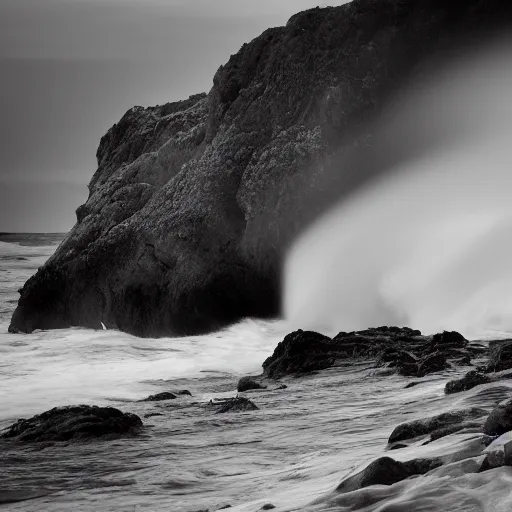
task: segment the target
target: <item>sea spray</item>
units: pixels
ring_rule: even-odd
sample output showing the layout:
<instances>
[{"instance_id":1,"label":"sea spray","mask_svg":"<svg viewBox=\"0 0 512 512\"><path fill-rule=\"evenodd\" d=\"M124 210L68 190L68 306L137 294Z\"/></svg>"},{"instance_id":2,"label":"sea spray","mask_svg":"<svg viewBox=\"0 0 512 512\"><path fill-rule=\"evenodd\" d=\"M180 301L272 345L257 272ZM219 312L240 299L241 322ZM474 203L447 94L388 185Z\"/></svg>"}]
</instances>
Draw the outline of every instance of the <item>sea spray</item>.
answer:
<instances>
[{"instance_id":1,"label":"sea spray","mask_svg":"<svg viewBox=\"0 0 512 512\"><path fill-rule=\"evenodd\" d=\"M365 328L372 325L403 323L430 333L444 329L456 329L468 336L480 336L492 330L512 329L512 204L510 197L512 190L512 89L512 54L510 40L499 44L446 66L425 85L416 88L384 118L378 138L399 145L401 141L414 147L415 157L399 162L331 210L302 235L289 254L285 274L284 312L292 324L332 332Z\"/></svg>"}]
</instances>

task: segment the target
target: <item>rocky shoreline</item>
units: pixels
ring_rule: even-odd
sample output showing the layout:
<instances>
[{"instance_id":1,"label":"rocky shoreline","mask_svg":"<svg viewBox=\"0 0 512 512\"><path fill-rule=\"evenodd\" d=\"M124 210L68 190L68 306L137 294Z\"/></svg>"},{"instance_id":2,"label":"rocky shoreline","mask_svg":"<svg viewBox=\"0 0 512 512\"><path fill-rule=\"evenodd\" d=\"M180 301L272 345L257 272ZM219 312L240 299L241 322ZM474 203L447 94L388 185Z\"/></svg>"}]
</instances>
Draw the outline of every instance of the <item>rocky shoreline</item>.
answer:
<instances>
[{"instance_id":1,"label":"rocky shoreline","mask_svg":"<svg viewBox=\"0 0 512 512\"><path fill-rule=\"evenodd\" d=\"M138 401L147 407L144 417L165 421L170 410L192 408L201 415L245 413L249 415L263 406L258 403L258 393L272 391L286 394L287 399L293 399L294 388L298 382L334 369L342 371L364 363L373 367L374 375L385 378L392 375L417 379L404 386L402 391L405 402L410 388L429 382L428 378L449 368L475 367L460 378L446 383L445 394L463 393L482 384L483 407L474 400L472 406L402 423L396 426L389 436L387 449L391 454L376 459L360 471L342 480L333 492L334 497L376 485L390 486L407 479L436 474L477 473L512 464L512 391L508 388L500 390L489 386L498 381L512 378L512 340L469 341L457 332L445 332L427 336L409 328L381 327L349 333L341 333L332 338L310 331L296 331L287 335L263 364L263 371L260 375L240 378L237 386L239 394L205 402L198 401L188 390L169 390ZM110 441L126 436L150 435L151 426L143 423L139 416L110 407L82 406L66 406L52 409L29 419L18 421L0 433L0 443L13 449L19 444L38 443L48 446L61 442L72 443ZM471 441L460 450L441 456L399 460L393 455L410 446L424 446L452 436L466 434Z\"/></svg>"}]
</instances>

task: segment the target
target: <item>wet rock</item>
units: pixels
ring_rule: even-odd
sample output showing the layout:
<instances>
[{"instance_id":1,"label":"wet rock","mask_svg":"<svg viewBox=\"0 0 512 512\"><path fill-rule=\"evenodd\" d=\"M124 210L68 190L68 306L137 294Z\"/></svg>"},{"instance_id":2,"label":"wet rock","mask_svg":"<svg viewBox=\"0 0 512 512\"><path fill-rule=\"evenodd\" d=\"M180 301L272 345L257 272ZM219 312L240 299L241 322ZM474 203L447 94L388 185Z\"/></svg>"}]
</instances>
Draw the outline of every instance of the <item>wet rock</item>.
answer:
<instances>
[{"instance_id":1,"label":"wet rock","mask_svg":"<svg viewBox=\"0 0 512 512\"><path fill-rule=\"evenodd\" d=\"M266 386L263 386L252 377L242 377L239 381L237 385L237 390L238 392L242 392L250 390L262 389L266 389Z\"/></svg>"},{"instance_id":2,"label":"wet rock","mask_svg":"<svg viewBox=\"0 0 512 512\"><path fill-rule=\"evenodd\" d=\"M176 395L185 395L192 396L192 393L188 390L180 390L175 392Z\"/></svg>"},{"instance_id":3,"label":"wet rock","mask_svg":"<svg viewBox=\"0 0 512 512\"><path fill-rule=\"evenodd\" d=\"M214 404L220 406L220 408L216 413L239 412L244 412L249 411L258 410L258 407L250 400L244 397L236 397L236 398L224 400Z\"/></svg>"},{"instance_id":4,"label":"wet rock","mask_svg":"<svg viewBox=\"0 0 512 512\"><path fill-rule=\"evenodd\" d=\"M359 473L348 478L339 484L336 490L341 493L346 493L367 487L373 485L391 485L398 482L415 475L420 475L425 473L442 465L442 462L438 459L417 459L401 463L389 457L381 457L370 464Z\"/></svg>"},{"instance_id":5,"label":"wet rock","mask_svg":"<svg viewBox=\"0 0 512 512\"><path fill-rule=\"evenodd\" d=\"M437 430L454 425L461 424L466 420L478 418L486 414L485 409L473 408L448 412L424 419L417 420L401 424L394 429L389 438L388 443L393 443L429 434Z\"/></svg>"},{"instance_id":6,"label":"wet rock","mask_svg":"<svg viewBox=\"0 0 512 512\"><path fill-rule=\"evenodd\" d=\"M446 384L445 389L445 394L451 394L460 392L468 390L479 385L484 384L491 382L491 379L486 375L477 371L470 371L460 379L450 381Z\"/></svg>"},{"instance_id":7,"label":"wet rock","mask_svg":"<svg viewBox=\"0 0 512 512\"><path fill-rule=\"evenodd\" d=\"M472 431L476 432L482 430L482 422L462 422L435 430L430 435L430 442L431 442L454 433L464 431Z\"/></svg>"},{"instance_id":8,"label":"wet rock","mask_svg":"<svg viewBox=\"0 0 512 512\"><path fill-rule=\"evenodd\" d=\"M164 414L163 413L153 412L152 413L148 413L144 415L144 418L148 418L158 416L164 416Z\"/></svg>"},{"instance_id":9,"label":"wet rock","mask_svg":"<svg viewBox=\"0 0 512 512\"><path fill-rule=\"evenodd\" d=\"M501 402L498 406L493 409L487 418L484 425L483 432L488 435L494 436L501 435L512 430L512 399L508 399Z\"/></svg>"},{"instance_id":10,"label":"wet rock","mask_svg":"<svg viewBox=\"0 0 512 512\"><path fill-rule=\"evenodd\" d=\"M468 341L459 333L455 331L444 331L441 333L437 333L432 337L431 350L434 351L446 351L452 349L463 349L468 345Z\"/></svg>"},{"instance_id":11,"label":"wet rock","mask_svg":"<svg viewBox=\"0 0 512 512\"><path fill-rule=\"evenodd\" d=\"M1 433L0 438L28 442L58 441L81 440L106 436L118 436L137 433L144 426L141 420L136 414L124 413L114 407L103 407L83 405L74 406L57 407L28 419L20 419Z\"/></svg>"},{"instance_id":12,"label":"wet rock","mask_svg":"<svg viewBox=\"0 0 512 512\"><path fill-rule=\"evenodd\" d=\"M157 401L172 400L177 398L178 397L174 394L170 392L164 392L153 395L150 395L150 396L140 401L145 402L152 402Z\"/></svg>"},{"instance_id":13,"label":"wet rock","mask_svg":"<svg viewBox=\"0 0 512 512\"><path fill-rule=\"evenodd\" d=\"M486 369L487 372L498 372L512 368L512 340L497 340L490 343L489 362Z\"/></svg>"},{"instance_id":14,"label":"wet rock","mask_svg":"<svg viewBox=\"0 0 512 512\"><path fill-rule=\"evenodd\" d=\"M450 367L449 366L446 354L439 351L433 353L428 355L421 359L418 365L417 376L422 377L428 374L442 371Z\"/></svg>"},{"instance_id":15,"label":"wet rock","mask_svg":"<svg viewBox=\"0 0 512 512\"><path fill-rule=\"evenodd\" d=\"M485 448L484 452L486 456L480 468L480 472L503 466L512 466L512 432L507 432L496 439Z\"/></svg>"},{"instance_id":16,"label":"wet rock","mask_svg":"<svg viewBox=\"0 0 512 512\"><path fill-rule=\"evenodd\" d=\"M287 335L278 345L274 351L273 355L266 359L263 364L264 373L271 378L276 378L286 374L303 373L324 369L333 365L335 358L332 352L334 346L330 338L319 333L311 331L306 331L298 330Z\"/></svg>"},{"instance_id":17,"label":"wet rock","mask_svg":"<svg viewBox=\"0 0 512 512\"><path fill-rule=\"evenodd\" d=\"M433 336L422 336L419 331L406 328L385 326L352 332L341 332L332 339L316 332L299 330L289 334L279 343L274 352L263 364L264 373L267 377L276 378L289 374L299 374L321 370L349 361L376 358L376 365L393 369L402 376L420 377L450 368L449 357L451 362L462 359L467 341L457 332L446 332Z\"/></svg>"}]
</instances>

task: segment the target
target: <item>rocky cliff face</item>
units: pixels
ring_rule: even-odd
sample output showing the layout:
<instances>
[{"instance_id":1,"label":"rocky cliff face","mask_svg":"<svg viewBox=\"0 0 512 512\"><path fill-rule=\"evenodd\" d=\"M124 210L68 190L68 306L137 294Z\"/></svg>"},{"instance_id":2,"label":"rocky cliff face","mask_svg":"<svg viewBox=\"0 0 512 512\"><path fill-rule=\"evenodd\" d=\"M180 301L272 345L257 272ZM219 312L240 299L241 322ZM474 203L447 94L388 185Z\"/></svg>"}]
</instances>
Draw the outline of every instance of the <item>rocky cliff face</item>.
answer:
<instances>
[{"instance_id":1,"label":"rocky cliff face","mask_svg":"<svg viewBox=\"0 0 512 512\"><path fill-rule=\"evenodd\" d=\"M283 256L292 239L342 191L348 191L376 170L355 165L350 158L333 173L333 166L343 154L360 155L373 141L365 122L377 114L391 92L396 92L422 59L455 33L469 34L473 28L493 22L504 9L497 0L454 2L435 0L357 0L341 7L310 10L293 16L285 27L270 29L244 47L216 72L211 93L191 96L188 100L150 108L134 107L102 138L97 154L98 168L91 181L89 199L77 211L77 223L54 255L24 286L9 329L14 332L79 325L98 329L103 324L145 337L208 331L245 316L269 317L279 313L281 268Z\"/></svg>"}]
</instances>

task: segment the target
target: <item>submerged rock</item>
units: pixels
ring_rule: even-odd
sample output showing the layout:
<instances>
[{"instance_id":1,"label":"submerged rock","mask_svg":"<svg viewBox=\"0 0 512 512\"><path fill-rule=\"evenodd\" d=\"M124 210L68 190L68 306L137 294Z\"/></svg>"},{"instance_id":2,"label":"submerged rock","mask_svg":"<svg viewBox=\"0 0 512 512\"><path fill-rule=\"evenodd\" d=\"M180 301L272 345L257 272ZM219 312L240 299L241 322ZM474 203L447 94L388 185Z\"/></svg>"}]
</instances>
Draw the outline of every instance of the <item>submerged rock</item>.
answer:
<instances>
[{"instance_id":1,"label":"submerged rock","mask_svg":"<svg viewBox=\"0 0 512 512\"><path fill-rule=\"evenodd\" d=\"M139 432L143 425L142 421L136 414L124 413L114 407L103 407L83 405L75 406L57 407L28 419L20 419L0 434L0 438L28 442L80 440L105 436L119 436L125 434L131 434Z\"/></svg>"},{"instance_id":2,"label":"submerged rock","mask_svg":"<svg viewBox=\"0 0 512 512\"><path fill-rule=\"evenodd\" d=\"M501 435L512 430L512 399L508 399L501 402L498 406L493 409L487 418L484 425L483 432L488 435L494 436Z\"/></svg>"},{"instance_id":3,"label":"submerged rock","mask_svg":"<svg viewBox=\"0 0 512 512\"><path fill-rule=\"evenodd\" d=\"M244 397L236 397L236 398L225 400L214 405L218 405L221 407L216 413L239 412L243 412L247 411L258 410L258 407L250 400Z\"/></svg>"},{"instance_id":4,"label":"submerged rock","mask_svg":"<svg viewBox=\"0 0 512 512\"><path fill-rule=\"evenodd\" d=\"M479 385L484 384L491 382L490 378L484 374L477 371L470 371L460 379L450 381L446 384L445 389L445 394L451 394L460 392L468 390Z\"/></svg>"},{"instance_id":5,"label":"submerged rock","mask_svg":"<svg viewBox=\"0 0 512 512\"><path fill-rule=\"evenodd\" d=\"M448 412L424 419L417 420L401 424L395 427L388 440L388 443L393 443L429 434L444 428L462 424L466 421L484 416L486 411L477 407L468 409Z\"/></svg>"},{"instance_id":6,"label":"submerged rock","mask_svg":"<svg viewBox=\"0 0 512 512\"><path fill-rule=\"evenodd\" d=\"M178 397L174 394L170 392L162 392L157 394L148 396L148 397L140 401L145 402L161 401L168 400L172 400L177 398Z\"/></svg>"},{"instance_id":7,"label":"submerged rock","mask_svg":"<svg viewBox=\"0 0 512 512\"><path fill-rule=\"evenodd\" d=\"M391 485L398 482L415 475L421 475L442 465L441 459L417 459L405 462L400 462L388 457L381 457L370 464L359 473L348 478L339 484L335 491L342 493L347 493L373 485Z\"/></svg>"},{"instance_id":8,"label":"submerged rock","mask_svg":"<svg viewBox=\"0 0 512 512\"><path fill-rule=\"evenodd\" d=\"M266 389L266 386L263 386L252 377L242 377L239 381L237 385L237 390L238 392L242 392L250 390L262 389Z\"/></svg>"}]
</instances>

